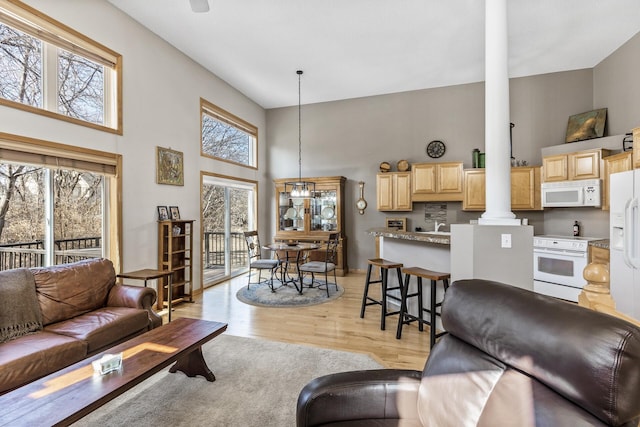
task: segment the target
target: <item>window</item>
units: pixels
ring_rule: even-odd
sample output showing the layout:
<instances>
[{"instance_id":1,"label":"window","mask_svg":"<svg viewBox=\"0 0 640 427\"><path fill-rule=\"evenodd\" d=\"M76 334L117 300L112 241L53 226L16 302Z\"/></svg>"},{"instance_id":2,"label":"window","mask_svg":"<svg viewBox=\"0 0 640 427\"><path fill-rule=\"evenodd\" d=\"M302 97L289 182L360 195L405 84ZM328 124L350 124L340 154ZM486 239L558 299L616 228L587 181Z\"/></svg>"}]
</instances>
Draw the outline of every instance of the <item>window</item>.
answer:
<instances>
[{"instance_id":1,"label":"window","mask_svg":"<svg viewBox=\"0 0 640 427\"><path fill-rule=\"evenodd\" d=\"M117 192L120 187L119 171L122 156L0 133L0 231L0 270L23 267L47 266L98 257L105 257L112 260L118 270L120 263L120 209Z\"/></svg>"},{"instance_id":2,"label":"window","mask_svg":"<svg viewBox=\"0 0 640 427\"><path fill-rule=\"evenodd\" d=\"M22 3L16 0L0 0L0 104L114 133L122 134L121 103L121 56Z\"/></svg>"},{"instance_id":3,"label":"window","mask_svg":"<svg viewBox=\"0 0 640 427\"><path fill-rule=\"evenodd\" d=\"M201 134L202 144L201 151L202 155L229 162L251 167L257 168L257 128L241 119L202 99L201 100Z\"/></svg>"}]
</instances>

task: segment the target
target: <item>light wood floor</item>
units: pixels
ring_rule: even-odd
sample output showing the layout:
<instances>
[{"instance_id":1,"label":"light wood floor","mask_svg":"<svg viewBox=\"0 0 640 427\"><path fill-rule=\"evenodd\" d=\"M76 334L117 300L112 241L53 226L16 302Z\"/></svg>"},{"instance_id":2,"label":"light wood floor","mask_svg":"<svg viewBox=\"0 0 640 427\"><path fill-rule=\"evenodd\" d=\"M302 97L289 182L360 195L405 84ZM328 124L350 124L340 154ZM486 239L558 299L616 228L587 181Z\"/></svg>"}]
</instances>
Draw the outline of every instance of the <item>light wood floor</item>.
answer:
<instances>
[{"instance_id":1,"label":"light wood floor","mask_svg":"<svg viewBox=\"0 0 640 427\"><path fill-rule=\"evenodd\" d=\"M388 317L385 331L380 331L380 308L376 306L368 306L364 320L359 317L364 284L364 274L358 273L338 278L338 283L345 288L344 294L336 300L315 306L294 308L268 308L251 306L238 301L235 295L239 288L246 285L247 277L245 275L206 289L202 294L194 297L194 302L175 305L172 318L187 317L224 322L228 323L227 334L245 337L253 337L283 342L302 344L345 351L364 353L369 355L385 367L422 370L429 351L429 330L427 325L421 333L415 323L404 326L401 340L396 339L397 316ZM164 316L165 324L168 319Z\"/></svg>"}]
</instances>

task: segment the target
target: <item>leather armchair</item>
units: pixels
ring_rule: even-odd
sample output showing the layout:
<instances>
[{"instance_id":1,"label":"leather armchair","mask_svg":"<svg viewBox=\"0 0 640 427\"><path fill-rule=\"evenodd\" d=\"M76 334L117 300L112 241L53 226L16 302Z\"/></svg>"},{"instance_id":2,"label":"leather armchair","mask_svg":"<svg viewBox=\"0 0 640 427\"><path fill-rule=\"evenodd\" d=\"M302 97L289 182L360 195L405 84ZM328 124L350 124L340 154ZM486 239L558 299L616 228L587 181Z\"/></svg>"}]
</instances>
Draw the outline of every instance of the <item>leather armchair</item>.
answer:
<instances>
[{"instance_id":1,"label":"leather armchair","mask_svg":"<svg viewBox=\"0 0 640 427\"><path fill-rule=\"evenodd\" d=\"M443 325L448 332L432 349L423 371L385 369L339 373L314 379L300 392L297 409L297 427L329 426L501 426L637 426L640 419L640 328L623 320L569 303L504 284L482 280L456 281L448 290L443 305Z\"/></svg>"}]
</instances>

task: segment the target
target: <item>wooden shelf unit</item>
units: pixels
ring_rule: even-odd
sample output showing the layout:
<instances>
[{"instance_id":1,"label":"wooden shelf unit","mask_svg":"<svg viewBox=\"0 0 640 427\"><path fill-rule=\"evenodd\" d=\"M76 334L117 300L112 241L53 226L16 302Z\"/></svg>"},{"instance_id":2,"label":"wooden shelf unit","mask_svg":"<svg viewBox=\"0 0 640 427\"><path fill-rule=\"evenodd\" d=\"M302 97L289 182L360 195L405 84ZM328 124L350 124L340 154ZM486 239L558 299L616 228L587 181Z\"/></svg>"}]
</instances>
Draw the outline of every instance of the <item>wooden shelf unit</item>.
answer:
<instances>
[{"instance_id":1,"label":"wooden shelf unit","mask_svg":"<svg viewBox=\"0 0 640 427\"><path fill-rule=\"evenodd\" d=\"M193 226L194 220L166 220L164 221L158 221L158 270L169 270L173 272L171 276L172 290L172 304L187 301L192 302L193 274L192 255L193 257ZM160 286L158 292L158 305L163 306L168 305L167 296L168 298L167 285L165 282L164 286Z\"/></svg>"}]
</instances>

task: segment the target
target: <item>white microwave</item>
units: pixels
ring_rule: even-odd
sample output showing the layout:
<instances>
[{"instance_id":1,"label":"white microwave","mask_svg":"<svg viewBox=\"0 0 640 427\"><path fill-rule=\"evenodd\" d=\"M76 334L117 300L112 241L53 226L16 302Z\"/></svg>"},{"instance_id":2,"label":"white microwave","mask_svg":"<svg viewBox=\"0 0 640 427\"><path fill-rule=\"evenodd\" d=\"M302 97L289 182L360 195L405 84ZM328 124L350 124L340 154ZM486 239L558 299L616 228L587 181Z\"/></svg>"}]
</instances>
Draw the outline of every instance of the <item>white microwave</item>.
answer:
<instances>
[{"instance_id":1,"label":"white microwave","mask_svg":"<svg viewBox=\"0 0 640 427\"><path fill-rule=\"evenodd\" d=\"M601 180L597 179L592 180L580 180L542 183L541 189L542 195L542 207L601 207Z\"/></svg>"}]
</instances>

